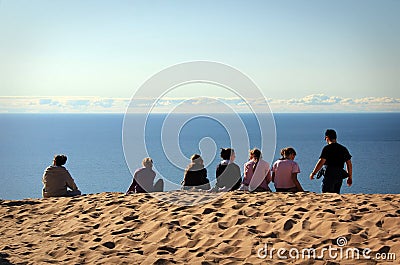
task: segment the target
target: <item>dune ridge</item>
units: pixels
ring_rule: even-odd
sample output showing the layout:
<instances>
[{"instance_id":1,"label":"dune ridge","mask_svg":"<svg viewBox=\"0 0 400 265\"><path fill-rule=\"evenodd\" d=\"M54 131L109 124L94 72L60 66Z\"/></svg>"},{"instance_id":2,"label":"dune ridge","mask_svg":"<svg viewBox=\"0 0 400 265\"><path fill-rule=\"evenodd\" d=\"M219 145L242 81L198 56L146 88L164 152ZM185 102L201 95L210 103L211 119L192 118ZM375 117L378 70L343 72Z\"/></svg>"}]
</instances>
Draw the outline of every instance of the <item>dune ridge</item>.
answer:
<instances>
[{"instance_id":1,"label":"dune ridge","mask_svg":"<svg viewBox=\"0 0 400 265\"><path fill-rule=\"evenodd\" d=\"M100 193L71 198L29 199L17 201L0 201L1 222L0 237L2 243L0 247L0 264L267 264L398 264L400 257L400 194L356 194L274 193L254 193L232 192L217 195L208 193L175 191L158 193L156 198L149 194ZM339 249L356 248L360 250L371 249L370 257L377 254L396 254L396 260L379 261L375 259L341 259L328 256L297 258L278 258L276 252L273 257L262 257L266 245L272 249L287 249L284 255L288 256L290 248L302 249L313 248L318 251L324 248L335 247ZM346 245L342 246L337 242L339 237L345 241Z\"/></svg>"}]
</instances>

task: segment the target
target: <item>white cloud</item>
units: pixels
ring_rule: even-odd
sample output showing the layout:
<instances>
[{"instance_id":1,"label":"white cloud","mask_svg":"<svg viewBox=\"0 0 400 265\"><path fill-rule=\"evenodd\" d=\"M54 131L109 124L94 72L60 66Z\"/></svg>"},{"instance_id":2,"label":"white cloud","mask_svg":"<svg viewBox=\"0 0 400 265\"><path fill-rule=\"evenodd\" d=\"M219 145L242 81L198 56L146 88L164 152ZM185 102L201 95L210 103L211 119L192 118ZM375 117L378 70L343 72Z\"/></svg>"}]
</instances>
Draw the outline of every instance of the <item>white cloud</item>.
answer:
<instances>
[{"instance_id":1,"label":"white cloud","mask_svg":"<svg viewBox=\"0 0 400 265\"><path fill-rule=\"evenodd\" d=\"M323 94L313 94L315 95L310 95L303 98L284 100L270 100L269 102L274 112L283 112L279 109L286 108L290 112L400 112L400 98L378 97L368 97L355 99L349 98L345 98L334 96L327 96Z\"/></svg>"},{"instance_id":2,"label":"white cloud","mask_svg":"<svg viewBox=\"0 0 400 265\"><path fill-rule=\"evenodd\" d=\"M124 112L130 99L120 98L109 98L87 97L0 97L0 113L111 113L120 113Z\"/></svg>"},{"instance_id":3,"label":"white cloud","mask_svg":"<svg viewBox=\"0 0 400 265\"><path fill-rule=\"evenodd\" d=\"M330 105L339 104L345 99L335 96L330 96L330 97L323 94L314 94L298 99L292 99L288 100L289 105L290 104L295 104L314 105Z\"/></svg>"},{"instance_id":4,"label":"white cloud","mask_svg":"<svg viewBox=\"0 0 400 265\"><path fill-rule=\"evenodd\" d=\"M0 97L0 113L125 113L131 99L125 98L74 97L73 97ZM302 98L282 99L278 99L268 98L267 100L273 112L400 112L400 98L380 97L348 98L344 98L336 96L329 96L322 94L314 94ZM135 100L130 106L132 112L142 112L146 111L153 105L152 112L169 112L173 109L179 112L226 112L227 108L237 112L250 112L249 105L254 106L262 106L266 100L262 98L256 98L250 99L246 102L239 98L217 98L199 97L197 98L163 98L157 101L150 98L143 98Z\"/></svg>"}]
</instances>

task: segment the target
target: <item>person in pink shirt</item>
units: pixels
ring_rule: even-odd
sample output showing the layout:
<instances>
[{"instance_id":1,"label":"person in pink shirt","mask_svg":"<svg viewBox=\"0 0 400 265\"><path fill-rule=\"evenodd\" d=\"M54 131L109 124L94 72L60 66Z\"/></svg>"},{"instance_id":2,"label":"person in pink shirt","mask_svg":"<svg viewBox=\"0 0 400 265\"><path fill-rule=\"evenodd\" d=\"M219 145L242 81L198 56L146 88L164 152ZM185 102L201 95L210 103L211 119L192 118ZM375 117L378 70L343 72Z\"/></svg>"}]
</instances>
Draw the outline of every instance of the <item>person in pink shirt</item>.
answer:
<instances>
[{"instance_id":1,"label":"person in pink shirt","mask_svg":"<svg viewBox=\"0 0 400 265\"><path fill-rule=\"evenodd\" d=\"M240 190L257 191L255 192L264 191L271 191L268 185L272 181L270 170L270 164L262 159L261 151L255 148L250 150L250 154L249 161L244 164L244 178L243 183Z\"/></svg>"},{"instance_id":2,"label":"person in pink shirt","mask_svg":"<svg viewBox=\"0 0 400 265\"><path fill-rule=\"evenodd\" d=\"M278 160L273 164L272 171L272 180L274 183L277 192L291 192L304 191L302 187L297 178L297 174L300 173L300 169L298 165L294 160L296 152L292 147L288 147L281 150L282 158Z\"/></svg>"}]
</instances>

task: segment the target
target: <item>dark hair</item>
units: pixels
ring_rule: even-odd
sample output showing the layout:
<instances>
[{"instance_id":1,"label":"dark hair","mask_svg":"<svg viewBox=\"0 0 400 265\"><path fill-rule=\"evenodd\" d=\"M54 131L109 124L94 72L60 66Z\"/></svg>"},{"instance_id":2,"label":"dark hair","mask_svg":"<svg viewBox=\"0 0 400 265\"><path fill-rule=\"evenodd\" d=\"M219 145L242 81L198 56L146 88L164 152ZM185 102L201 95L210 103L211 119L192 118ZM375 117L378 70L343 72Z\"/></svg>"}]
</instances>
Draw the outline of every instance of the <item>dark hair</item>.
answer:
<instances>
[{"instance_id":1,"label":"dark hair","mask_svg":"<svg viewBox=\"0 0 400 265\"><path fill-rule=\"evenodd\" d=\"M285 147L287 148L283 148L281 151L282 160L283 159L287 158L288 156L292 154L296 155L296 150L295 152L294 148L290 147Z\"/></svg>"},{"instance_id":2,"label":"dark hair","mask_svg":"<svg viewBox=\"0 0 400 265\"><path fill-rule=\"evenodd\" d=\"M225 160L229 160L231 156L231 155L234 151L233 149L229 148L221 148L221 150L220 154L221 158Z\"/></svg>"},{"instance_id":3,"label":"dark hair","mask_svg":"<svg viewBox=\"0 0 400 265\"><path fill-rule=\"evenodd\" d=\"M203 164L203 160L199 154L193 154L191 157L191 159L192 163L197 164Z\"/></svg>"},{"instance_id":4,"label":"dark hair","mask_svg":"<svg viewBox=\"0 0 400 265\"><path fill-rule=\"evenodd\" d=\"M254 156L252 157L256 158L254 159L258 161L261 157L261 151L259 149L255 148L251 150L250 149L250 154Z\"/></svg>"},{"instance_id":5,"label":"dark hair","mask_svg":"<svg viewBox=\"0 0 400 265\"><path fill-rule=\"evenodd\" d=\"M251 150L250 149L250 153L256 161L254 165L253 166L253 171L255 171L257 167L259 160L261 157L261 151L259 149L255 148Z\"/></svg>"},{"instance_id":6,"label":"dark hair","mask_svg":"<svg viewBox=\"0 0 400 265\"><path fill-rule=\"evenodd\" d=\"M60 166L64 165L67 161L67 156L65 155L55 155L54 157L54 161L56 166Z\"/></svg>"},{"instance_id":7,"label":"dark hair","mask_svg":"<svg viewBox=\"0 0 400 265\"><path fill-rule=\"evenodd\" d=\"M325 133L325 137L326 136L331 140L335 140L337 139L337 135L335 130L331 129L327 129Z\"/></svg>"}]
</instances>

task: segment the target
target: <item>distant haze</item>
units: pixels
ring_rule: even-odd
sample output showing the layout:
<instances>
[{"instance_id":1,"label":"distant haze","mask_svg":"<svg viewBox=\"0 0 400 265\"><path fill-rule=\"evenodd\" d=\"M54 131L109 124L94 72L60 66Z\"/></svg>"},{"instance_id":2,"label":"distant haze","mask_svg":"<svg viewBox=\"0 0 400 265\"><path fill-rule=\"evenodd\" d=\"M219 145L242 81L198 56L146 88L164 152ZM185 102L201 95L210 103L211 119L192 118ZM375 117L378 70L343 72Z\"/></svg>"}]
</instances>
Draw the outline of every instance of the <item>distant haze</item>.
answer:
<instances>
[{"instance_id":1,"label":"distant haze","mask_svg":"<svg viewBox=\"0 0 400 265\"><path fill-rule=\"evenodd\" d=\"M72 112L76 109L87 112L123 112L127 101L148 78L169 66L188 61L207 60L224 63L234 67L250 77L259 87L270 103L273 111L282 112L338 111L343 112L388 111L399 111L400 91L400 1L383 0L347 1L286 1L104 1L0 0L0 112ZM225 98L226 94L210 86L200 88L202 96L213 98ZM173 94L168 98L185 98L193 96L193 89L182 89L179 93Z\"/></svg>"}]
</instances>

